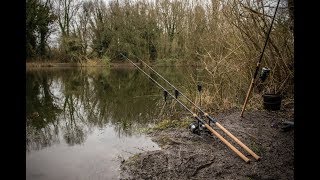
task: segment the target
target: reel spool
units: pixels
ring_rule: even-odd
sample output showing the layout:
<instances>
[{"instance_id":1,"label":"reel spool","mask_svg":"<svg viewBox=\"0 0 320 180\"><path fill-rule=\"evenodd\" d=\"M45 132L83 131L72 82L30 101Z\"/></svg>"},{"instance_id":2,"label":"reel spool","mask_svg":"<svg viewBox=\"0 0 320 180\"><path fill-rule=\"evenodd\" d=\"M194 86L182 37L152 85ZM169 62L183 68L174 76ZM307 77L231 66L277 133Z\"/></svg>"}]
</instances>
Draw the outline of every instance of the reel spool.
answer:
<instances>
[{"instance_id":1,"label":"reel spool","mask_svg":"<svg viewBox=\"0 0 320 180\"><path fill-rule=\"evenodd\" d=\"M200 122L195 121L191 123L190 122L189 129L190 131L195 134L200 135L200 132L205 130L206 128L204 124Z\"/></svg>"}]
</instances>

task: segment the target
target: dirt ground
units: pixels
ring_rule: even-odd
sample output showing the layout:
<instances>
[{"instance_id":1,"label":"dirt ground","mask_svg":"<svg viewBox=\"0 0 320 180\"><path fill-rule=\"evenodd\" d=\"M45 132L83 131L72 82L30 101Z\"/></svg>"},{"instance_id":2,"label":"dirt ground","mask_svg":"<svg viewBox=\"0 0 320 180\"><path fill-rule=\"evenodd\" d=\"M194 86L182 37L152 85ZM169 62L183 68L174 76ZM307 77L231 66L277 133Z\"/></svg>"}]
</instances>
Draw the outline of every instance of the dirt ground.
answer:
<instances>
[{"instance_id":1,"label":"dirt ground","mask_svg":"<svg viewBox=\"0 0 320 180\"><path fill-rule=\"evenodd\" d=\"M143 152L135 155L124 161L121 166L121 179L218 179L247 180L252 179L256 180L287 179L294 179L294 128L284 131L282 129L284 121L293 121L293 110L285 110L274 112L269 112L264 110L246 111L243 118L239 118L240 110L229 110L231 111L222 113L216 117L217 121L262 158L258 162L248 153L217 127L212 127L252 161L247 164L216 137L206 132L202 132L201 135L194 134L187 128L173 128L155 132L149 134L155 142L161 146L161 150Z\"/></svg>"}]
</instances>

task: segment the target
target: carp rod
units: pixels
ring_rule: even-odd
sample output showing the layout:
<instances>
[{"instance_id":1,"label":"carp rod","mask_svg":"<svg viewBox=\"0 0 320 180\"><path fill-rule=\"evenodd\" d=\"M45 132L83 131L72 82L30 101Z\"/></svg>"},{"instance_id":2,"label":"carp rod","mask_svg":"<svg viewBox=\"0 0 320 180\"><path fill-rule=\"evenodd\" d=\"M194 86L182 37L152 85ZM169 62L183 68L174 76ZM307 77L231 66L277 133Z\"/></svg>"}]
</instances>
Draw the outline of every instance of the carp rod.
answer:
<instances>
[{"instance_id":1,"label":"carp rod","mask_svg":"<svg viewBox=\"0 0 320 180\"><path fill-rule=\"evenodd\" d=\"M137 68L142 72L155 83L166 92L173 98L189 112L192 114L192 117L204 124L207 129L213 134L216 136L225 144L234 152L239 156L247 163L251 162L250 161L250 159L249 159L244 155L235 147L230 143L216 131L208 124L193 112L185 105L166 89L154 79L144 71L132 61L121 53L120 54L129 61Z\"/></svg>"},{"instance_id":2,"label":"carp rod","mask_svg":"<svg viewBox=\"0 0 320 180\"><path fill-rule=\"evenodd\" d=\"M173 85L156 71L146 63L138 57L137 57L140 61L160 77L172 87L177 91L193 105L199 110L203 113L203 115L209 119L209 123L210 121L212 122L224 132L238 144L250 154L257 160L261 159L259 158L261 157L256 154L249 148L236 137L232 134L219 123L218 123L216 119L212 117L207 113L205 112L198 106L185 95L180 91Z\"/></svg>"}]
</instances>

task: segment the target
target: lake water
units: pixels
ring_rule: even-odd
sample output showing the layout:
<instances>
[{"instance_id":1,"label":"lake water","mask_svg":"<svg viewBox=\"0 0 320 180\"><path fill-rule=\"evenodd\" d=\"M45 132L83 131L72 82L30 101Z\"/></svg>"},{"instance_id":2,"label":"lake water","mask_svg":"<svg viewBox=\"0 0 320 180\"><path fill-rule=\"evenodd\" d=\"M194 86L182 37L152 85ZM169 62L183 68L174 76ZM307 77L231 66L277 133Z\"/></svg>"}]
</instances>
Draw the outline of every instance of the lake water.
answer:
<instances>
[{"instance_id":1,"label":"lake water","mask_svg":"<svg viewBox=\"0 0 320 180\"><path fill-rule=\"evenodd\" d=\"M121 160L126 159L136 153L151 150L159 149L158 145L143 133L146 128L151 126L160 119L171 113L170 109L164 100L163 91L159 88L142 73L134 68L43 68L27 70L26 79L26 178L30 180L55 179L118 179ZM158 68L157 70L177 86L183 85L181 91L194 83L186 74L187 69ZM160 82L160 78L148 71L151 76Z\"/></svg>"}]
</instances>

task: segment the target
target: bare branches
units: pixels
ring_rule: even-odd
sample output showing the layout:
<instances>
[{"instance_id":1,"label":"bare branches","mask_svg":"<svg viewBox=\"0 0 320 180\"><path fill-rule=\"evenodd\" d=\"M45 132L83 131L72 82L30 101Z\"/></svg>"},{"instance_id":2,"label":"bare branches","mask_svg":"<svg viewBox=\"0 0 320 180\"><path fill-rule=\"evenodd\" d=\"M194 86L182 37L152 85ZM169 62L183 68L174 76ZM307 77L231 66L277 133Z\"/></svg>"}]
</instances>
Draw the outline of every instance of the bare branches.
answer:
<instances>
[{"instance_id":1,"label":"bare branches","mask_svg":"<svg viewBox=\"0 0 320 180\"><path fill-rule=\"evenodd\" d=\"M182 64L202 64L212 76L212 82L218 88L220 82L224 87L233 89L227 86L225 82L233 83L239 90L245 89L254 69L256 58L260 53L274 10L274 1L258 0L208 0L204 1L182 0L131 1L123 0L112 0L107 2L100 0L88 0L84 1L68 0L52 0L60 30L60 36L69 38L60 40L60 47L70 54L83 55L87 58L110 59L115 61L119 60L119 53L123 52L130 56L137 56L158 63L176 62ZM292 30L293 14L293 0L288 0L281 3L281 10L276 17L267 48L263 65L270 66L275 72L271 74L270 86L276 86L285 91L287 87L285 83L293 79L293 34ZM30 44L34 44L36 40L29 38ZM32 25L33 21L30 21L31 13L28 22ZM213 78L220 77L220 81ZM232 76L237 77L233 81Z\"/></svg>"}]
</instances>

